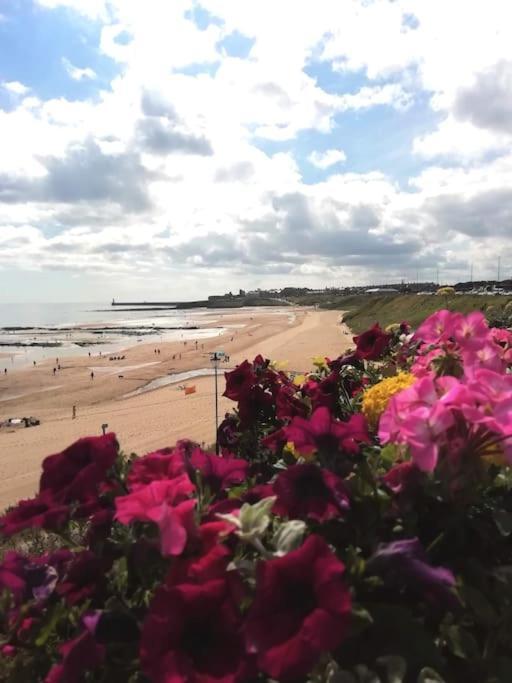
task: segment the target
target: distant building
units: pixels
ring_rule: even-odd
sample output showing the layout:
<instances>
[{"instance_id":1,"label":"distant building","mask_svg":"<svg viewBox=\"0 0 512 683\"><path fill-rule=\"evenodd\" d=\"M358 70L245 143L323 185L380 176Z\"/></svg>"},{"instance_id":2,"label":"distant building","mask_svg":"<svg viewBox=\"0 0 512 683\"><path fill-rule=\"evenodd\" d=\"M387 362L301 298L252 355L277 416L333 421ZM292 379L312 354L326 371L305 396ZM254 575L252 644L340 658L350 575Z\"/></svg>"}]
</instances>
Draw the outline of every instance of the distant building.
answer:
<instances>
[{"instance_id":1,"label":"distant building","mask_svg":"<svg viewBox=\"0 0 512 683\"><path fill-rule=\"evenodd\" d=\"M399 290L395 288L387 287L374 287L376 288L371 288L364 290L364 293L369 294L390 294L399 293Z\"/></svg>"}]
</instances>

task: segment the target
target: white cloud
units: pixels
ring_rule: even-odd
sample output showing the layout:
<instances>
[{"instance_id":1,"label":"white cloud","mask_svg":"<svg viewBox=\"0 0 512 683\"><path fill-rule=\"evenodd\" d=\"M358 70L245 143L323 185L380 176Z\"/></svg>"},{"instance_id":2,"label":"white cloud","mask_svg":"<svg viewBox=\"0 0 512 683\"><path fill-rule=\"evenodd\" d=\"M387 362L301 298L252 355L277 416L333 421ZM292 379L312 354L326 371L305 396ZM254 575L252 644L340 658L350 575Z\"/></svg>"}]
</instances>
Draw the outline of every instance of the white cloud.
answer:
<instances>
[{"instance_id":1,"label":"white cloud","mask_svg":"<svg viewBox=\"0 0 512 683\"><path fill-rule=\"evenodd\" d=\"M77 67L70 62L70 60L64 57L62 59L62 63L70 77L74 80L78 81L90 79L95 79L97 76L95 72L92 68L88 67L82 68Z\"/></svg>"},{"instance_id":2,"label":"white cloud","mask_svg":"<svg viewBox=\"0 0 512 683\"><path fill-rule=\"evenodd\" d=\"M503 104L509 81L505 74L493 91L492 117L473 96L483 73L490 84L498 60L510 60L511 48L504 36L510 10L494 0L476 1L464 7L464 23L455 2L398 0L298 3L294 0L202 0L200 5L221 20L201 31L184 13L192 7L191 0L150 0L150 4L126 0L37 0L44 8L66 7L101 23L100 51L119 63L119 75L90 101L70 101L63 97L44 101L18 88L15 109L0 112L0 265L68 270L110 277L129 274L148 290L178 281L184 297L221 289L226 285L317 284L367 281L370 272L391 278L442 267L455 278L462 275L470 257L485 270L503 245L509 218L512 160ZM352 154L342 170L315 184L303 183L294 143L325 135L324 153L312 152L308 159L323 170L346 161L342 148L351 132L343 114L390 106L400 113L428 98L441 123L415 137L410 153L429 164L442 158L443 168L433 165L416 174L404 190L375 163L373 171L358 173L351 171ZM362 86L352 91L324 87L305 68L320 58L329 61L340 83L360 69ZM236 30L254 41L247 59L229 56L219 43ZM67 72L77 80L96 77L90 68L79 69L66 60ZM372 168L371 161L354 158L355 162ZM396 141L407 140L397 125Z\"/></svg>"},{"instance_id":3,"label":"white cloud","mask_svg":"<svg viewBox=\"0 0 512 683\"><path fill-rule=\"evenodd\" d=\"M311 164L321 169L326 169L336 164L346 161L346 155L343 150L335 149L330 149L323 152L314 151L307 157Z\"/></svg>"},{"instance_id":4,"label":"white cloud","mask_svg":"<svg viewBox=\"0 0 512 683\"><path fill-rule=\"evenodd\" d=\"M18 81L10 81L8 82L4 82L1 84L3 88L14 94L19 95L24 95L29 92L30 88Z\"/></svg>"}]
</instances>

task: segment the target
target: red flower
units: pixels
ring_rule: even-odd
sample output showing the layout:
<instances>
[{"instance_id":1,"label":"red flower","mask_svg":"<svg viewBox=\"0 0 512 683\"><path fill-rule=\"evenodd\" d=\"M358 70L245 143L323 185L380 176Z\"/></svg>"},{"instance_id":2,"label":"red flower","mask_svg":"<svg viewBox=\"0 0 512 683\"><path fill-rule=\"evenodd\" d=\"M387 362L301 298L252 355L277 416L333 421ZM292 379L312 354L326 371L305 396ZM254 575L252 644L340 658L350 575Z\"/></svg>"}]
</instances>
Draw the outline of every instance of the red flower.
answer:
<instances>
[{"instance_id":1,"label":"red flower","mask_svg":"<svg viewBox=\"0 0 512 683\"><path fill-rule=\"evenodd\" d=\"M6 536L11 536L25 529L32 528L40 528L50 530L55 530L62 527L68 520L70 515L70 510L68 505L56 503L48 492L44 492L33 499L20 501L15 508L8 511L4 516L0 518L0 532Z\"/></svg>"},{"instance_id":2,"label":"red flower","mask_svg":"<svg viewBox=\"0 0 512 683\"><path fill-rule=\"evenodd\" d=\"M153 683L232 683L248 680L244 675L244 651L240 628L240 618L230 593L228 582L224 579L215 579L199 585L187 583L159 589L154 598L143 626L140 653L142 670Z\"/></svg>"},{"instance_id":3,"label":"red flower","mask_svg":"<svg viewBox=\"0 0 512 683\"><path fill-rule=\"evenodd\" d=\"M159 526L162 555L177 555L181 554L186 544L188 535L194 532L195 526L194 516L195 500L188 498L189 494L196 489L185 474L172 480L154 481L150 484L126 496L116 498L116 519L123 524L128 524L135 520L155 523Z\"/></svg>"},{"instance_id":4,"label":"red flower","mask_svg":"<svg viewBox=\"0 0 512 683\"><path fill-rule=\"evenodd\" d=\"M313 464L297 464L280 473L273 486L277 499L273 507L273 513L293 519L312 519L321 522L340 516L348 509L349 503L347 492L343 480L328 470Z\"/></svg>"},{"instance_id":5,"label":"red flower","mask_svg":"<svg viewBox=\"0 0 512 683\"><path fill-rule=\"evenodd\" d=\"M226 387L223 396L235 401L239 400L244 396L247 391L257 380L252 364L246 360L242 364L238 365L233 371L225 373Z\"/></svg>"},{"instance_id":6,"label":"red flower","mask_svg":"<svg viewBox=\"0 0 512 683\"><path fill-rule=\"evenodd\" d=\"M43 471L40 482L40 492L49 492L58 502L67 503L76 501L83 502L96 498L98 486L105 481L107 472L113 465L117 457L118 447L115 434L110 433L103 436L80 439L60 453L49 456L43 461Z\"/></svg>"},{"instance_id":7,"label":"red flower","mask_svg":"<svg viewBox=\"0 0 512 683\"><path fill-rule=\"evenodd\" d=\"M321 407L316 409L308 420L296 416L289 425L284 427L282 431L286 441L293 443L297 451L304 455L310 455L318 451L326 453L347 452L355 455L359 449L358 442L370 442L364 417L360 414L352 415L348 422L342 422L334 419L327 407Z\"/></svg>"},{"instance_id":8,"label":"red flower","mask_svg":"<svg viewBox=\"0 0 512 683\"><path fill-rule=\"evenodd\" d=\"M247 476L248 462L244 460L230 457L220 457L216 455L204 452L198 447L192 453L190 457L190 467L194 470L199 470L204 484L208 486L211 492L217 492L238 484L244 482Z\"/></svg>"},{"instance_id":9,"label":"red flower","mask_svg":"<svg viewBox=\"0 0 512 683\"><path fill-rule=\"evenodd\" d=\"M377 322L373 327L360 335L353 338L353 340L356 345L356 353L361 359L370 360L377 360L383 355L387 348L392 336L383 331Z\"/></svg>"},{"instance_id":10,"label":"red flower","mask_svg":"<svg viewBox=\"0 0 512 683\"><path fill-rule=\"evenodd\" d=\"M99 666L103 661L105 656L105 650L104 646L98 644L93 636L88 630L84 630L78 637L65 643L59 647L59 651L63 658L63 663L54 665L48 674L45 679L45 683L78 683L83 680L85 673L93 670Z\"/></svg>"},{"instance_id":11,"label":"red flower","mask_svg":"<svg viewBox=\"0 0 512 683\"><path fill-rule=\"evenodd\" d=\"M315 665L322 653L327 652L339 646L345 637L351 605L349 591L343 579L344 566L331 551L323 539L313 534L298 550L289 553L283 557L260 563L257 569L257 581L255 598L247 618L246 629L246 639L249 652L256 654L259 668L271 677L280 681L290 681L307 675Z\"/></svg>"}]
</instances>

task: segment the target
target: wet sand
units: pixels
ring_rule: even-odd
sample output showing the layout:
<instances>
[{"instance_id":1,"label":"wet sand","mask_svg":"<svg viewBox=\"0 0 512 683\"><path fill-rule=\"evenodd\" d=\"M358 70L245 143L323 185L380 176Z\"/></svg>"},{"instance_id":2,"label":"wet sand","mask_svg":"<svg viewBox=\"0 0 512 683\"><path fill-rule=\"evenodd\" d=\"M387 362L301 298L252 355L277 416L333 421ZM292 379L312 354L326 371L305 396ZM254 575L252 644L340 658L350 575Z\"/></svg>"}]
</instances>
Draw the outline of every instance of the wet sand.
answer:
<instances>
[{"instance_id":1,"label":"wet sand","mask_svg":"<svg viewBox=\"0 0 512 683\"><path fill-rule=\"evenodd\" d=\"M187 437L209 445L215 440L214 409L214 376L195 378L128 398L123 396L160 377L211 366L208 353L221 348L230 356L230 364L220 364L219 390L219 412L221 416L235 404L220 396L224 389L223 371L259 353L274 360L287 361L286 369L301 372L310 369L312 356L320 355L335 357L351 346L352 339L348 329L340 323L341 312L298 309L259 310L248 313L241 311L226 314L222 323L244 326L229 330L221 337L199 341L197 351L193 341L152 344L140 343L116 354L126 356L123 361L109 361L107 357L78 357L58 359L62 369L53 375L54 361L0 375L0 421L12 417L34 416L41 420L41 426L0 431L0 509L34 493L40 473L40 463L46 455L59 451L81 436L101 433L101 425L107 423L109 431L115 431L124 451L143 454L157 448L174 444L177 439ZM196 386L196 393L186 396L180 387L184 384ZM76 406L76 419L72 419L72 405Z\"/></svg>"}]
</instances>

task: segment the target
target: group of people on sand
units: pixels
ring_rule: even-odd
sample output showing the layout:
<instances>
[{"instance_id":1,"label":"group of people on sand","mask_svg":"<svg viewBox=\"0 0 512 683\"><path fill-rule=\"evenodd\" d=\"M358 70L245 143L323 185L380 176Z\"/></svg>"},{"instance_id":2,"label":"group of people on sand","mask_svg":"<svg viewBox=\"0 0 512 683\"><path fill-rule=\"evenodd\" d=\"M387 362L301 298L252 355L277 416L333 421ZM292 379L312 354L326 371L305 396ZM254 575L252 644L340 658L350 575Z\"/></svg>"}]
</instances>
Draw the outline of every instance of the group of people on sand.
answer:
<instances>
[{"instance_id":1,"label":"group of people on sand","mask_svg":"<svg viewBox=\"0 0 512 683\"><path fill-rule=\"evenodd\" d=\"M123 356L113 356L109 357L109 361L125 360L125 355L121 355Z\"/></svg>"}]
</instances>

